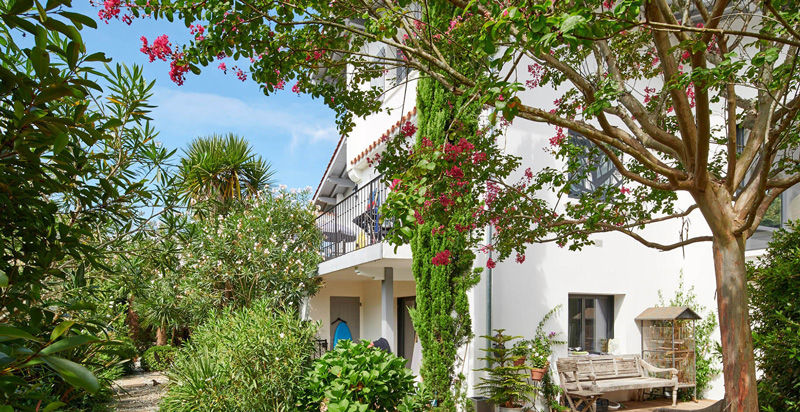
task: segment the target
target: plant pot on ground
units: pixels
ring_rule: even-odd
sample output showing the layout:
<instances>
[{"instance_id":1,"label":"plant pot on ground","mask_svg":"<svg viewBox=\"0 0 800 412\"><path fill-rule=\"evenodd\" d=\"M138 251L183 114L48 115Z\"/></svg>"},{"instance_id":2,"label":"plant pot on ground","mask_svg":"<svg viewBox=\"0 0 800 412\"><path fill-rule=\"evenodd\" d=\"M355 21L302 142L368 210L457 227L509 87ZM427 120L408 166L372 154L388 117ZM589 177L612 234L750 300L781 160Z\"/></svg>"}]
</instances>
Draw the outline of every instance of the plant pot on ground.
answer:
<instances>
[{"instance_id":1,"label":"plant pot on ground","mask_svg":"<svg viewBox=\"0 0 800 412\"><path fill-rule=\"evenodd\" d=\"M515 365L515 361L519 361L523 356L516 354L510 343L522 337L504 335L504 329L495 330L495 336L481 336L488 339L490 344L488 348L482 350L487 352L487 356L480 359L487 362L489 366L477 370L488 373L475 388L482 394L490 398L493 403L498 406L501 412L521 411L525 404L534 401L535 393L534 387L527 381L529 367L525 364Z\"/></svg>"}]
</instances>

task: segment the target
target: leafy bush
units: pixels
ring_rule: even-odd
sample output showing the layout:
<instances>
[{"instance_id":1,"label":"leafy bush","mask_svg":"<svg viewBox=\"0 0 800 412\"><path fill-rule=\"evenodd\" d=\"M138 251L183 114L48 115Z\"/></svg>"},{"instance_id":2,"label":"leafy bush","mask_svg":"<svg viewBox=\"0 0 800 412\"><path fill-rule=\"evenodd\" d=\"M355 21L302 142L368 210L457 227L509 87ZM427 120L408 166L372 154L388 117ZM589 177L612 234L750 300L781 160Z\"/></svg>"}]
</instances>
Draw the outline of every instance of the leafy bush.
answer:
<instances>
[{"instance_id":1,"label":"leafy bush","mask_svg":"<svg viewBox=\"0 0 800 412\"><path fill-rule=\"evenodd\" d=\"M301 410L309 412L323 411L334 412L394 412L406 397L413 389L414 380L411 371L404 367L406 360L376 348L370 348L366 342L358 344L348 341L339 341L334 351L328 352L314 362L312 369L306 377L303 384L305 391L299 403Z\"/></svg>"},{"instance_id":2,"label":"leafy bush","mask_svg":"<svg viewBox=\"0 0 800 412\"><path fill-rule=\"evenodd\" d=\"M760 407L765 411L800 412L800 338L800 222L792 222L788 230L780 230L774 233L766 253L757 264L748 266L750 280L750 303L757 368L763 371L757 385Z\"/></svg>"},{"instance_id":3,"label":"leafy bush","mask_svg":"<svg viewBox=\"0 0 800 412\"><path fill-rule=\"evenodd\" d=\"M169 369L173 364L178 353L179 349L171 346L154 346L145 351L142 357L141 362L142 369L149 371L163 371Z\"/></svg>"},{"instance_id":4,"label":"leafy bush","mask_svg":"<svg viewBox=\"0 0 800 412\"><path fill-rule=\"evenodd\" d=\"M319 325L301 320L294 309L287 309L272 302L261 300L253 303L252 307L235 310L228 308L212 314L207 321L195 330L189 343L183 347L169 372L171 384L159 407L162 412L196 411L219 412L278 412L293 411L296 399L301 387L298 383L307 372L315 349L314 338Z\"/></svg>"}]
</instances>

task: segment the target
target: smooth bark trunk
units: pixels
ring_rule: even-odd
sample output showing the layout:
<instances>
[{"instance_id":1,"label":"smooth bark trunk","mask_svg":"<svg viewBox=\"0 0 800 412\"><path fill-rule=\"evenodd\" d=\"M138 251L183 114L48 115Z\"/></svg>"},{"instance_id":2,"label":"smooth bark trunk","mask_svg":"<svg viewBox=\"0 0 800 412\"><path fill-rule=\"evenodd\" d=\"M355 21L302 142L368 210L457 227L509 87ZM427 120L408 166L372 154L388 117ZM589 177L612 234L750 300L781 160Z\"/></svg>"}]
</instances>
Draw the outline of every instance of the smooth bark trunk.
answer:
<instances>
[{"instance_id":1,"label":"smooth bark trunk","mask_svg":"<svg viewBox=\"0 0 800 412\"><path fill-rule=\"evenodd\" d=\"M166 328L159 327L156 331L156 345L159 346L163 346L167 345L167 335L165 329Z\"/></svg>"},{"instance_id":2,"label":"smooth bark trunk","mask_svg":"<svg viewBox=\"0 0 800 412\"><path fill-rule=\"evenodd\" d=\"M747 278L744 253L745 241L743 237L727 237L715 236L713 247L717 292L718 308L723 360L723 371L727 403L730 405L729 411L746 412L759 412L758 405L755 371L754 350L749 317L749 303L747 293Z\"/></svg>"}]
</instances>

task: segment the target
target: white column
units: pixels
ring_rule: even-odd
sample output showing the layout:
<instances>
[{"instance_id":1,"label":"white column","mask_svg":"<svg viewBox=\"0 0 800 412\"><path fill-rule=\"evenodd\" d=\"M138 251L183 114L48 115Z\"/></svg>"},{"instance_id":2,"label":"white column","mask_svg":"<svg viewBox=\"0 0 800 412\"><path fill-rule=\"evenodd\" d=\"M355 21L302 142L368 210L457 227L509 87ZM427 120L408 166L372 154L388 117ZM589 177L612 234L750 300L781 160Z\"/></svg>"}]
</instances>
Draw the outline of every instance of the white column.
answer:
<instances>
[{"instance_id":1,"label":"white column","mask_svg":"<svg viewBox=\"0 0 800 412\"><path fill-rule=\"evenodd\" d=\"M393 353L396 353L397 347L397 343L395 339L395 306L393 288L393 268L389 267L384 267L384 277L381 284L381 331L382 335L389 343Z\"/></svg>"}]
</instances>

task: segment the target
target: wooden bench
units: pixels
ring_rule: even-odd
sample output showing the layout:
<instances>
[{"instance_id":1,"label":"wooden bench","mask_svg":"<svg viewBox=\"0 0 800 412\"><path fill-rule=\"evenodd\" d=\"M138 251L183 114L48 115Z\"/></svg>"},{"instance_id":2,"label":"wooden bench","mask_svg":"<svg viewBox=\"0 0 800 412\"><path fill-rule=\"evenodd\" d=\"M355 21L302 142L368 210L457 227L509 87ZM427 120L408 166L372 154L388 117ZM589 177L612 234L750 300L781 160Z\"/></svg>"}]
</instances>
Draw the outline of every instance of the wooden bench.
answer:
<instances>
[{"instance_id":1,"label":"wooden bench","mask_svg":"<svg viewBox=\"0 0 800 412\"><path fill-rule=\"evenodd\" d=\"M629 390L637 390L637 400L643 400L645 389L664 388L672 388L672 395L673 407L677 406L678 370L673 368L656 368L645 361L638 355L605 355L601 356L575 356L557 359L557 369L561 385L568 403L572 410L577 412L576 406L573 402L573 398L584 399L586 393L605 393L614 391ZM650 375L657 373L671 373L671 379L657 377Z\"/></svg>"}]
</instances>

